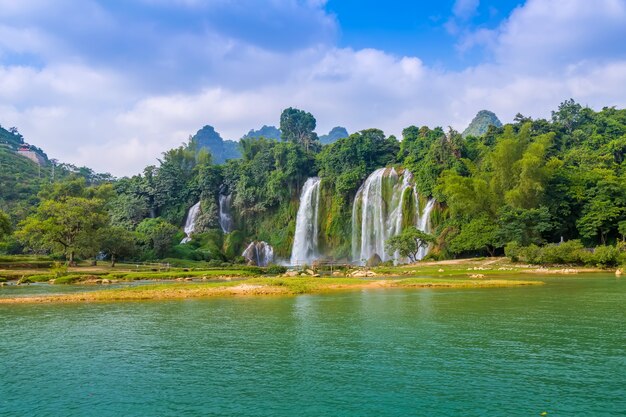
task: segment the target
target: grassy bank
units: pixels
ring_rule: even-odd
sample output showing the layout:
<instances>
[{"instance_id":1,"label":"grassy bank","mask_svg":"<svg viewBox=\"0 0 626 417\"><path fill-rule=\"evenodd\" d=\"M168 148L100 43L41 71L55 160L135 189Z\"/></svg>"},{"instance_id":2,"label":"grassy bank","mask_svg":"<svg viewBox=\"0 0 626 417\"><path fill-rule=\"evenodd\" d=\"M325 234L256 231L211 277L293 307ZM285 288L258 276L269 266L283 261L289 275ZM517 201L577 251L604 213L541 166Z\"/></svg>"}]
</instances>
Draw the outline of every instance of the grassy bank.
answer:
<instances>
[{"instance_id":1,"label":"grassy bank","mask_svg":"<svg viewBox=\"0 0 626 417\"><path fill-rule=\"evenodd\" d=\"M58 295L11 298L0 299L0 304L23 303L64 302L72 303L117 301L168 300L225 296L258 295L286 295L311 294L347 290L377 289L386 288L473 288L506 287L533 285L542 285L542 281L526 281L486 279L475 280L467 279L440 279L418 278L378 280L372 280L352 278L330 278L296 277L294 278L253 278L230 282L207 282L171 283L122 288L109 289L98 291Z\"/></svg>"}]
</instances>

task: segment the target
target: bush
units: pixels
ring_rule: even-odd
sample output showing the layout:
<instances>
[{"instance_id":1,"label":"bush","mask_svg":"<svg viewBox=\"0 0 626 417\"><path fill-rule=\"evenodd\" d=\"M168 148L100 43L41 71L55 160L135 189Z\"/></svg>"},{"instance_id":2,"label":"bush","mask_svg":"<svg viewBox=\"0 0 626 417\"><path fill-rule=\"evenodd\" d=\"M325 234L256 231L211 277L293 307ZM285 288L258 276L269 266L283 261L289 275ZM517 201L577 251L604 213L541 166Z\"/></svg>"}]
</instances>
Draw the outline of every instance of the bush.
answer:
<instances>
[{"instance_id":1,"label":"bush","mask_svg":"<svg viewBox=\"0 0 626 417\"><path fill-rule=\"evenodd\" d=\"M592 264L596 265L599 267L613 267L618 265L619 263L620 254L619 249L613 246L597 246L592 255L589 257Z\"/></svg>"},{"instance_id":2,"label":"bush","mask_svg":"<svg viewBox=\"0 0 626 417\"><path fill-rule=\"evenodd\" d=\"M521 249L519 255L520 259L532 264L536 264L541 263L542 259L541 258L542 250L536 244L532 244L527 247Z\"/></svg>"},{"instance_id":3,"label":"bush","mask_svg":"<svg viewBox=\"0 0 626 417\"><path fill-rule=\"evenodd\" d=\"M266 274L271 275L279 275L284 274L287 270L287 268L283 266L272 264L273 265L269 265L266 269Z\"/></svg>"},{"instance_id":4,"label":"bush","mask_svg":"<svg viewBox=\"0 0 626 417\"><path fill-rule=\"evenodd\" d=\"M563 242L559 244L548 244L542 248L541 259L540 258L541 263L556 264L580 264L584 263L584 247L579 240L570 240L572 241Z\"/></svg>"},{"instance_id":5,"label":"bush","mask_svg":"<svg viewBox=\"0 0 626 417\"><path fill-rule=\"evenodd\" d=\"M505 254L511 261L515 262L519 261L520 253L521 253L523 248L521 246L517 241L514 241L507 243L504 249Z\"/></svg>"}]
</instances>

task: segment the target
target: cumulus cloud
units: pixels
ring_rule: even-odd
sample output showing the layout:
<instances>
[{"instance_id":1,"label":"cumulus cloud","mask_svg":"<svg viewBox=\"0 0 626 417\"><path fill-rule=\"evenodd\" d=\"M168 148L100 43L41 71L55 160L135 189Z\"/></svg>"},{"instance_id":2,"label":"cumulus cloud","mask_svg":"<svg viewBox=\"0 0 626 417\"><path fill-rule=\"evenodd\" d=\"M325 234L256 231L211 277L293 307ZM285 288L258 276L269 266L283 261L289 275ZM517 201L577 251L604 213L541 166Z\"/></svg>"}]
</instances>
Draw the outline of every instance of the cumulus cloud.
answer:
<instances>
[{"instance_id":1,"label":"cumulus cloud","mask_svg":"<svg viewBox=\"0 0 626 417\"><path fill-rule=\"evenodd\" d=\"M534 117L546 117L563 100L570 97L593 107L626 105L626 48L620 41L626 34L626 0L583 1L529 0L493 30L475 31L460 38L470 47L484 48L494 59L456 72L428 66L417 57L401 57L376 49L337 48L332 40L337 30L335 19L324 11L324 1L266 0L267 14L258 13L258 2L240 2L251 10L230 7L226 0L134 0L132 8L119 13L96 2L84 2L84 12L97 18L95 27L84 33L104 35L114 26L117 39L94 44L95 53L84 52L92 36L76 44L74 36L47 32L46 1L38 0L42 8L17 7L20 3L0 0L0 15L5 23L0 32L11 34L13 42L0 40L0 124L18 126L27 139L47 150L52 157L119 175L138 173L164 151L179 144L205 124L212 124L225 138L234 139L264 124L277 124L282 109L293 106L305 109L317 116L319 132L326 132L335 125L345 125L351 132L375 126L397 136L409 124L464 128L479 109L492 109L506 122L518 112ZM197 13L210 18L190 20L190 28L180 29L172 22L150 28L149 22L161 22L160 13L172 13L173 20ZM458 1L453 13L469 17L478 1ZM26 65L10 61L16 53L40 57L42 65ZM135 28L126 28L134 14L147 9L151 11ZM254 21L252 28L207 24L220 19L242 26ZM276 41L281 32L298 40ZM264 29L273 32L265 38L254 35ZM113 54L105 51L118 44L122 50ZM61 11L71 3L59 0Z\"/></svg>"}]
</instances>

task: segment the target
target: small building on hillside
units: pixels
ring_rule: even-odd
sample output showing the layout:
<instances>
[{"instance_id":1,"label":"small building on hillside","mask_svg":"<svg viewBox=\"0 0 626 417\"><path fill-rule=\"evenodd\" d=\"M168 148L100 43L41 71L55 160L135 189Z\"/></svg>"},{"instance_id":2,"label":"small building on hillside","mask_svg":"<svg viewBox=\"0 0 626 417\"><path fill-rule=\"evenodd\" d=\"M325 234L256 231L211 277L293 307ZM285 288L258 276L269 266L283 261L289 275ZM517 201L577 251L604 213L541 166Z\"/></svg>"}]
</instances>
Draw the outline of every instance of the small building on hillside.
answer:
<instances>
[{"instance_id":1,"label":"small building on hillside","mask_svg":"<svg viewBox=\"0 0 626 417\"><path fill-rule=\"evenodd\" d=\"M44 158L40 154L33 150L29 144L23 143L17 151L18 154L27 158L31 160L41 166L44 166L46 162Z\"/></svg>"}]
</instances>

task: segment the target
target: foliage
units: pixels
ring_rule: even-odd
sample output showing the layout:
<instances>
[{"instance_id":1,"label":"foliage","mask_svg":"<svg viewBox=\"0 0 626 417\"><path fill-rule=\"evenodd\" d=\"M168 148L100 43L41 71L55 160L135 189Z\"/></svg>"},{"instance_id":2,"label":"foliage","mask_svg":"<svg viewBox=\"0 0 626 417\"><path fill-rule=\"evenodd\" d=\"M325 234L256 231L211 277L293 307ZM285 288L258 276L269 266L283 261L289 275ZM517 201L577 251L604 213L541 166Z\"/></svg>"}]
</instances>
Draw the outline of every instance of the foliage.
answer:
<instances>
[{"instance_id":1,"label":"foliage","mask_svg":"<svg viewBox=\"0 0 626 417\"><path fill-rule=\"evenodd\" d=\"M401 257L408 257L411 262L416 262L419 251L435 240L433 236L414 227L404 229L400 234L388 239L386 243L386 249L389 254L393 254L397 251Z\"/></svg>"},{"instance_id":2,"label":"foliage","mask_svg":"<svg viewBox=\"0 0 626 417\"><path fill-rule=\"evenodd\" d=\"M179 229L162 218L155 218L153 219L145 219L139 224L136 230L142 250L146 259L163 258L170 250L175 237Z\"/></svg>"},{"instance_id":3,"label":"foliage","mask_svg":"<svg viewBox=\"0 0 626 417\"><path fill-rule=\"evenodd\" d=\"M483 111L479 131L462 135L452 129L410 126L403 130L401 143L377 129L366 129L322 146L317 139L315 117L306 111L288 107L281 115L282 142L275 140L278 130L269 126L245 136L239 144L223 140L215 130L207 125L180 147L166 151L156 165L146 167L140 175L118 179L81 167L47 161L43 151L33 148L45 158L41 166L15 152L25 141L16 129L0 129L0 211L0 235L4 235L2 250L13 253L34 252L68 257L94 257L102 251L111 259L124 256L151 259L174 256L199 262L236 261L246 241L265 240L274 247L276 256L287 258L292 245L300 191L307 177L320 176L319 247L322 252L336 259L347 259L350 253L351 217L355 194L367 176L378 168L393 166L399 171L406 168L413 173L412 185L422 208L425 201L433 197L438 201L432 214L433 256L441 257L504 253L527 262L560 262L612 264L611 245L626 235L626 140L626 109L606 108L596 112L569 99L562 103L549 120L534 119L518 114L512 123L502 126ZM188 208L200 201L202 205L193 241L183 246L178 244ZM219 195L232 195L231 213L235 230L225 236L219 229ZM402 207L403 229L415 224L415 207L407 203ZM238 146L241 158L226 155L229 145ZM572 240L587 248L598 246L597 254L582 250ZM337 136L347 136L346 131L338 128L330 132ZM575 246L569 259L565 252L568 244ZM566 247L549 244L564 239Z\"/></svg>"},{"instance_id":4,"label":"foliage","mask_svg":"<svg viewBox=\"0 0 626 417\"><path fill-rule=\"evenodd\" d=\"M0 211L0 240L4 238L4 236L5 236L11 233L11 226L9 217L2 211Z\"/></svg>"},{"instance_id":5,"label":"foliage","mask_svg":"<svg viewBox=\"0 0 626 417\"><path fill-rule=\"evenodd\" d=\"M313 151L319 148L319 143L317 135L314 131L316 126L316 121L312 114L305 111L289 107L283 111L280 118L280 126L281 136L283 140L298 144L304 147L306 151Z\"/></svg>"},{"instance_id":6,"label":"foliage","mask_svg":"<svg viewBox=\"0 0 626 417\"><path fill-rule=\"evenodd\" d=\"M69 196L61 196L54 200L45 200L40 204L35 213L19 224L20 228L16 233L16 237L23 242L25 246L33 250L46 250L62 252L70 264L74 263L75 254L86 254L92 251L95 244L95 238L98 229L106 223L106 214L104 210L104 200L97 198L93 198Z\"/></svg>"},{"instance_id":7,"label":"foliage","mask_svg":"<svg viewBox=\"0 0 626 417\"><path fill-rule=\"evenodd\" d=\"M497 224L493 223L487 216L482 216L474 219L467 223L461 228L460 233L456 234L450 241L450 249L455 253L471 251L481 251L486 250L490 256L494 256L496 248L501 247L502 243Z\"/></svg>"}]
</instances>

